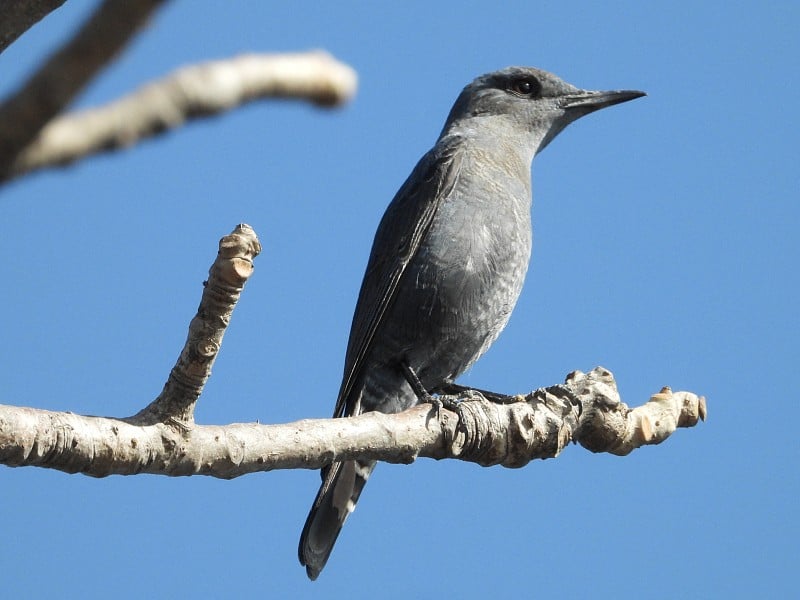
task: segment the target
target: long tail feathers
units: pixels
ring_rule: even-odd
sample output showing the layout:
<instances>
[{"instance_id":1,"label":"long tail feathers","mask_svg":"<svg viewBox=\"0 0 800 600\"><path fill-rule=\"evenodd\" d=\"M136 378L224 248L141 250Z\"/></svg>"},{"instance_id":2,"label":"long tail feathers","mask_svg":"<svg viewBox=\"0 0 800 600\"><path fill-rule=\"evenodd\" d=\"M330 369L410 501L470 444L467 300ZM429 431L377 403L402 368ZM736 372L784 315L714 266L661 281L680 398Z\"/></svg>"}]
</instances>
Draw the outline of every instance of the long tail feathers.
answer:
<instances>
[{"instance_id":1,"label":"long tail feathers","mask_svg":"<svg viewBox=\"0 0 800 600\"><path fill-rule=\"evenodd\" d=\"M307 519L301 535L298 553L300 562L305 566L310 579L315 580L327 562L339 533L347 518L354 509L363 488L376 463L372 461L348 461L340 463L333 463L327 470L323 470L323 481Z\"/></svg>"}]
</instances>

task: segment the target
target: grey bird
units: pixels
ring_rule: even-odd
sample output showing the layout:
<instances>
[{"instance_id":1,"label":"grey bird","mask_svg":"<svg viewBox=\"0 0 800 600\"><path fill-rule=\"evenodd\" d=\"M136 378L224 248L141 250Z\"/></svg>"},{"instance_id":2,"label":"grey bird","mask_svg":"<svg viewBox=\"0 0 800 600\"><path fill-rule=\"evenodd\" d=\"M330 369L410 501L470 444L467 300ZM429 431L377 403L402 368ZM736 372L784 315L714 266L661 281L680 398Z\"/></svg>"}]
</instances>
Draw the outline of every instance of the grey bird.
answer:
<instances>
[{"instance_id":1,"label":"grey bird","mask_svg":"<svg viewBox=\"0 0 800 600\"><path fill-rule=\"evenodd\" d=\"M641 91L589 91L576 88L550 73L535 68L511 67L478 77L463 89L451 110L435 146L423 156L388 207L377 230L355 310L334 417L354 416L369 411L395 413L432 398L431 394L465 390L453 382L487 350L506 325L520 293L529 262L532 238L531 217L531 164L534 156L571 122L593 111L643 96ZM354 507L376 462L359 460L334 463L322 470L322 484L306 521L299 544L299 558L311 580L316 579L326 563L343 524Z\"/></svg>"}]
</instances>

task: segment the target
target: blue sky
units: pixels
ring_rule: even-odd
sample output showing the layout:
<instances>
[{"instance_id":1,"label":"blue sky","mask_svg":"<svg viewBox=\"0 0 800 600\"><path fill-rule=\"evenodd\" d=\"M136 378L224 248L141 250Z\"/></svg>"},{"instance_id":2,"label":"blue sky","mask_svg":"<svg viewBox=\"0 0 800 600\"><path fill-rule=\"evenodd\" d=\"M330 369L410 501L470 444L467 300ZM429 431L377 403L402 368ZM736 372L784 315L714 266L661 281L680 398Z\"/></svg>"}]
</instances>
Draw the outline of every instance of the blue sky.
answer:
<instances>
[{"instance_id":1,"label":"blue sky","mask_svg":"<svg viewBox=\"0 0 800 600\"><path fill-rule=\"evenodd\" d=\"M280 422L330 415L335 400L352 311L376 224L394 192L434 140L456 95L473 76L514 63L543 67L584 88L642 88L648 97L591 115L564 131L534 162L534 255L523 294L507 329L489 353L460 382L513 394L560 381L569 371L602 365L614 371L625 401L636 406L665 384L707 395L710 421L622 459L569 447L560 458L513 470L423 459L410 466L380 465L318 582L310 583L295 558L296 541L319 481L316 471L274 472L226 482L208 478L118 477L99 480L38 469L0 469L0 588L7 597L81 596L86 597L484 597L489 596L702 598L790 595L798 563L798 445L794 414L798 327L798 77L798 3L458 3L173 2L79 100L78 106L98 105L187 63L251 52L326 49L359 71L359 93L348 107L330 112L288 102L259 103L128 150L18 181L0 190L0 272L5 281L1 403L113 416L131 415L157 395L180 350L218 240L240 222L251 223L264 245L196 414L199 423ZM81 21L95 3L70 1L0 56L0 91L7 93Z\"/></svg>"}]
</instances>

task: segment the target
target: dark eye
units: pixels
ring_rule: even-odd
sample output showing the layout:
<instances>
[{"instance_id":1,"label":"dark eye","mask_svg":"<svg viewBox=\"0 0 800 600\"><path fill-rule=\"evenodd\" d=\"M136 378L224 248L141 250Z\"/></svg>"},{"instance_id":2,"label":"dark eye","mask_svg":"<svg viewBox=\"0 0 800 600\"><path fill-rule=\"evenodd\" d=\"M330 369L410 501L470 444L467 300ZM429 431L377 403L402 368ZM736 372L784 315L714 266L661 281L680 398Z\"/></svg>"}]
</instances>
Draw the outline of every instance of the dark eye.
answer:
<instances>
[{"instance_id":1,"label":"dark eye","mask_svg":"<svg viewBox=\"0 0 800 600\"><path fill-rule=\"evenodd\" d=\"M536 79L528 77L529 78L524 78L516 79L511 82L511 91L519 95L531 97L537 96L540 90L540 84Z\"/></svg>"}]
</instances>

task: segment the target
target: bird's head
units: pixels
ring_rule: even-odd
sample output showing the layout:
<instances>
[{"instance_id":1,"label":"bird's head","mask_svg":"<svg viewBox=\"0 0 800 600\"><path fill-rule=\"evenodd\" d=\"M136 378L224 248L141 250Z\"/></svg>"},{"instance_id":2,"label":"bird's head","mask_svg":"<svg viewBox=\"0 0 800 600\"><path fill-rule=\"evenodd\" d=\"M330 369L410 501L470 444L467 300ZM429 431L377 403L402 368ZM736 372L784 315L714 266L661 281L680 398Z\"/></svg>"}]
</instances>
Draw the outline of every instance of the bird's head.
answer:
<instances>
[{"instance_id":1,"label":"bird's head","mask_svg":"<svg viewBox=\"0 0 800 600\"><path fill-rule=\"evenodd\" d=\"M443 131L447 132L452 126L475 131L496 130L496 135L503 135L510 131L526 134L535 154L542 149L572 121L602 108L644 96L644 92L631 90L603 91L582 90L562 80L551 73L531 67L509 67L504 69L480 76L464 88L450 112Z\"/></svg>"}]
</instances>

